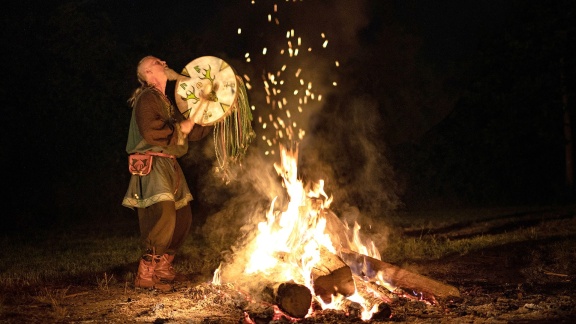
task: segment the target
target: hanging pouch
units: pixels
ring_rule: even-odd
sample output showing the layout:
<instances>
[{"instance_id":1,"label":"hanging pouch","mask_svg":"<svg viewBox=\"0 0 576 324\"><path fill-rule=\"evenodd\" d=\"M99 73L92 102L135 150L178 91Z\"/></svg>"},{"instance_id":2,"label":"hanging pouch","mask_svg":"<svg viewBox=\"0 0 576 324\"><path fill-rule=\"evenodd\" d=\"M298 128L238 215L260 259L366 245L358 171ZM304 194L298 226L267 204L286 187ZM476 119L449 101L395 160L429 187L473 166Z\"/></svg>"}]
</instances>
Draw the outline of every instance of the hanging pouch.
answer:
<instances>
[{"instance_id":1,"label":"hanging pouch","mask_svg":"<svg viewBox=\"0 0 576 324\"><path fill-rule=\"evenodd\" d=\"M144 176L149 174L152 168L153 156L154 155L138 153L133 154L129 155L128 163L128 167L131 174L135 175Z\"/></svg>"}]
</instances>

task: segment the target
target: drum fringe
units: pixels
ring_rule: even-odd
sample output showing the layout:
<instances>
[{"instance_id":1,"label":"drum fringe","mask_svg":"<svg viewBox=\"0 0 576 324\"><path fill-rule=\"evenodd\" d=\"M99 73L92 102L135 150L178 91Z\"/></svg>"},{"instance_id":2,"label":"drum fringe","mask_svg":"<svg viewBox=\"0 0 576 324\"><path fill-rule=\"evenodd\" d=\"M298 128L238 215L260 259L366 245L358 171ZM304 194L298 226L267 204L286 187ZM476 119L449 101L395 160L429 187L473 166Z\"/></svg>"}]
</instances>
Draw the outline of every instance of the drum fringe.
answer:
<instances>
[{"instance_id":1,"label":"drum fringe","mask_svg":"<svg viewBox=\"0 0 576 324\"><path fill-rule=\"evenodd\" d=\"M255 137L255 133L252 128L252 124L253 117L249 105L248 97L245 85L241 77L236 76L239 91L237 99L237 105L233 108L232 112L221 121L215 124L214 131L214 141L217 164L216 171L223 173L223 178L229 183L231 177L230 166L240 163L243 157L246 153L249 145Z\"/></svg>"}]
</instances>

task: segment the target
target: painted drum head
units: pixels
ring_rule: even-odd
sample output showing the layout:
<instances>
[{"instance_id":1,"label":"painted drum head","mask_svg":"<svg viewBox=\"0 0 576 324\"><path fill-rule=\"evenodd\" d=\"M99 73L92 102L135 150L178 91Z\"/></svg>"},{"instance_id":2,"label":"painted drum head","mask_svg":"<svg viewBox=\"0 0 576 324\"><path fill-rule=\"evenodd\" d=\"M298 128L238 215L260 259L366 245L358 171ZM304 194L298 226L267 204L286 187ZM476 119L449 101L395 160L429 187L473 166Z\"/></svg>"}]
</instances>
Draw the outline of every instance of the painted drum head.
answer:
<instances>
[{"instance_id":1,"label":"painted drum head","mask_svg":"<svg viewBox=\"0 0 576 324\"><path fill-rule=\"evenodd\" d=\"M238 91L238 83L236 74L233 68L226 62L218 57L210 56L204 56L195 59L186 65L182 72L182 77L177 80L175 91L176 104L185 117L192 119L197 124L208 126L216 123L223 119L235 108Z\"/></svg>"}]
</instances>

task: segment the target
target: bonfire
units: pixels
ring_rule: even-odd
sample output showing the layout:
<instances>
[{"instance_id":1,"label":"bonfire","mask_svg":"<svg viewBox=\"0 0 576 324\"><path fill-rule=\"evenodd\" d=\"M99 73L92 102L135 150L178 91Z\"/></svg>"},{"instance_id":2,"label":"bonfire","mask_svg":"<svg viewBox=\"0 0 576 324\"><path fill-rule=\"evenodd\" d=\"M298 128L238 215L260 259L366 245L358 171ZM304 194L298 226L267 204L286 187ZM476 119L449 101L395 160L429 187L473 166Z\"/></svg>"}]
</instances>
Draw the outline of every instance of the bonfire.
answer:
<instances>
[{"instance_id":1,"label":"bonfire","mask_svg":"<svg viewBox=\"0 0 576 324\"><path fill-rule=\"evenodd\" d=\"M377 248L371 239L362 235L360 225L356 222L350 226L331 211L332 197L325 194L323 181L305 184L297 175L298 150L280 146L280 162L274 165L290 200L284 210L275 210L275 198L266 214L266 219L258 224L257 232L248 243L242 244L243 250L235 253L244 255L241 273L226 276L227 269L232 269L231 265L221 264L214 274L212 285L233 284L236 288L250 291L244 295L251 303L260 306L253 309L273 308L273 318L285 318L293 320L315 316L324 310L337 310L364 320L369 320L374 317L387 318L391 316L390 303L401 296L436 303L436 297L460 296L456 288L408 271L383 261ZM244 321L251 324L250 314L246 311ZM246 283L252 284L248 289Z\"/></svg>"}]
</instances>

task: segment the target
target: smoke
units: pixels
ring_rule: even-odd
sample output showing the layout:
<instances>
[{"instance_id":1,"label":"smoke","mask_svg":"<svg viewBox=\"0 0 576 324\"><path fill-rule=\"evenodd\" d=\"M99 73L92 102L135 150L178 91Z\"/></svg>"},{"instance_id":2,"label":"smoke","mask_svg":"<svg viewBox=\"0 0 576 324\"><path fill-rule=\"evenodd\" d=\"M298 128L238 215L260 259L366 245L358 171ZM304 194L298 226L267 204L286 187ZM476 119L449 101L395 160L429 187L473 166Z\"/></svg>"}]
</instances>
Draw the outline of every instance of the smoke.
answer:
<instances>
[{"instance_id":1,"label":"smoke","mask_svg":"<svg viewBox=\"0 0 576 324\"><path fill-rule=\"evenodd\" d=\"M364 95L343 99L334 98L321 112L315 115L311 125L311 132L301 145L299 169L304 179L325 179L325 188L335 199L331 207L335 213L350 224L357 222L365 229L377 234L373 241L380 241L382 249L385 243L386 217L395 211L401 204L397 195L398 189L393 168L386 157L386 145L382 138L381 126L382 122L375 99Z\"/></svg>"},{"instance_id":2,"label":"smoke","mask_svg":"<svg viewBox=\"0 0 576 324\"><path fill-rule=\"evenodd\" d=\"M255 248L254 239L258 232L258 223L266 220L266 214L276 197L278 202L272 207L276 210L281 210L286 193L271 163L256 149L252 148L243 159L241 165L236 165L230 171L232 181L225 186L227 199L220 205L219 210L208 218L202 229L202 233L213 250L221 251L222 259L221 280L225 282L234 282L248 290L255 291L262 288L261 284L267 281L265 276L257 280L242 275L251 253ZM210 184L203 188L203 192L208 195L223 192L222 187L224 182L213 178L216 174L212 173ZM207 199L217 199L215 196ZM262 295L260 291L257 295Z\"/></svg>"},{"instance_id":3,"label":"smoke","mask_svg":"<svg viewBox=\"0 0 576 324\"><path fill-rule=\"evenodd\" d=\"M366 1L355 1L353 7L348 0L325 1L279 2L276 12L266 1L256 1L255 5L242 4L234 17L243 31L238 42L249 49L246 62L229 60L240 75L248 75L247 83L250 104L255 107L253 126L257 136L240 165L231 170L232 181L226 185L212 170L205 170L198 179L199 195L203 201L215 207L215 212L208 217L201 231L214 250L222 251L226 267L222 276L238 280L253 247L249 246L257 232L257 224L264 220L273 198L278 197L274 209L282 210L288 197L272 165L279 160L278 148L280 144L299 144L299 174L305 183L324 179L326 192L334 197L334 213L349 223L358 222L364 228L379 234L373 240L380 248L384 246L387 235L382 219L399 205L393 171L386 158L385 143L382 138L382 124L377 101L369 96L346 88L352 81L346 80L340 66L353 59L362 49L357 40L357 33L368 24ZM208 140L199 153L207 159L213 159L213 146ZM273 21L262 26L265 14L269 14ZM290 55L290 50L299 49L298 55ZM308 89L311 95L304 95Z\"/></svg>"}]
</instances>

